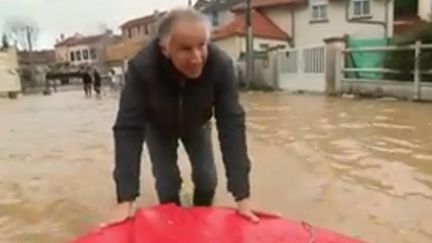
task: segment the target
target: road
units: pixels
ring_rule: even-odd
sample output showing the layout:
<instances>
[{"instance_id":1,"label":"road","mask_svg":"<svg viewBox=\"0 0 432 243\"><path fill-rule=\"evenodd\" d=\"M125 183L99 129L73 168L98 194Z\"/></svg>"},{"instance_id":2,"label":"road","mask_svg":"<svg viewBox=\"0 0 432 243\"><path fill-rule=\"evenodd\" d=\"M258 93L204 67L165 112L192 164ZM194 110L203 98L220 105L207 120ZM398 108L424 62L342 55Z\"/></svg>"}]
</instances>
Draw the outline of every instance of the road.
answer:
<instances>
[{"instance_id":1,"label":"road","mask_svg":"<svg viewBox=\"0 0 432 243\"><path fill-rule=\"evenodd\" d=\"M388 100L360 100L314 96L301 96L278 93L250 93L242 95L242 102L247 110L248 139L249 151L253 162L252 185L253 198L259 208L277 212L290 219L306 221L314 225L339 232L371 242L414 243L432 242L432 135L432 108L430 104L418 104ZM112 176L113 158L113 143L111 130L118 104L118 95L113 94L100 99L83 97L82 92L70 91L47 96L31 95L15 100L0 99L0 200L0 243L31 243L64 242L84 233L106 219L115 199ZM147 151L143 151L142 194L138 205L145 206L156 203ZM217 205L232 205L232 198L226 191L224 173L216 138L214 144L220 176L217 197ZM191 188L190 169L182 147L180 147L180 162L185 181L186 194Z\"/></svg>"}]
</instances>

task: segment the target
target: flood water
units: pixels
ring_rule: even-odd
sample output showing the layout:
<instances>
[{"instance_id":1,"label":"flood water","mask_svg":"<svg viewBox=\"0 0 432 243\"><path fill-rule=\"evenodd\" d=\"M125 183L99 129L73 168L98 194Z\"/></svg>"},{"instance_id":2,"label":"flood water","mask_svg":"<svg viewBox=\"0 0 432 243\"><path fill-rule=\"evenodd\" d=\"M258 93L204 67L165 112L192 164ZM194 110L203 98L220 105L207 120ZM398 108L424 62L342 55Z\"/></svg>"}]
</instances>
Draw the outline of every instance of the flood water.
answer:
<instances>
[{"instance_id":1,"label":"flood water","mask_svg":"<svg viewBox=\"0 0 432 243\"><path fill-rule=\"evenodd\" d=\"M252 184L254 201L259 208L277 212L290 219L306 221L314 225L372 242L383 243L423 243L432 242L432 105L386 100L360 100L314 96L301 96L278 93L250 93L242 95L242 101L248 113L248 141L250 155L253 161ZM117 107L117 95L106 96L101 99L83 97L82 92L67 92L46 96L26 96L14 101L0 99L0 243L35 243L64 242L86 232L106 219L115 200L114 187L111 173L113 165L113 146L111 129ZM148 155L143 151L142 195L139 200L140 207L157 203L150 173ZM217 198L217 205L232 205L232 200L226 189L220 154L216 153L220 176ZM186 191L190 184L189 175L190 169L182 148L180 148L182 173L186 176ZM215 142L215 152L219 145Z\"/></svg>"}]
</instances>

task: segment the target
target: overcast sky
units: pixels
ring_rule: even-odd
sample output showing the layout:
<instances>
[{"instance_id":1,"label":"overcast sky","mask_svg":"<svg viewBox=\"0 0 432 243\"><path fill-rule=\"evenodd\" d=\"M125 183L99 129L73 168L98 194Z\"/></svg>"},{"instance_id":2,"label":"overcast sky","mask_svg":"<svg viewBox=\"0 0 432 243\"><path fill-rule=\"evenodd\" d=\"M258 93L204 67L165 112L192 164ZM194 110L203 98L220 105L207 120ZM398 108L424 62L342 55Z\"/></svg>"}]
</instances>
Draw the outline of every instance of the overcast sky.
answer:
<instances>
[{"instance_id":1,"label":"overcast sky","mask_svg":"<svg viewBox=\"0 0 432 243\"><path fill-rule=\"evenodd\" d=\"M117 32L120 24L130 19L152 13L155 9L166 10L175 7L187 5L187 0L156 0L152 3L151 0L0 0L0 33L4 32L4 24L7 19L16 18L21 18L30 19L39 25L40 32L37 44L37 49L46 48L52 48L56 38L62 33L68 36L77 32L85 34L93 34L97 33L101 26L105 25L109 28Z\"/></svg>"}]
</instances>

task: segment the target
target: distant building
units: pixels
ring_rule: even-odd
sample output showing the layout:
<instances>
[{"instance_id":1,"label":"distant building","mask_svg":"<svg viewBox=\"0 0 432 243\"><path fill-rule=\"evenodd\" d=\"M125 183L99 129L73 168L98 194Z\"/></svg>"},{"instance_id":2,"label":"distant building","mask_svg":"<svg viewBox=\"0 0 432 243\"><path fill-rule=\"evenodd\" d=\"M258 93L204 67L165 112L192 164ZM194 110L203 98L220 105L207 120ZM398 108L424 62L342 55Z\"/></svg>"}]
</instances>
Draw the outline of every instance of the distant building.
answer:
<instances>
[{"instance_id":1,"label":"distant building","mask_svg":"<svg viewBox=\"0 0 432 243\"><path fill-rule=\"evenodd\" d=\"M144 16L139 18L129 20L121 25L120 27L122 34L123 39L150 39L156 36L157 32L157 27L159 22L166 12L153 11L155 12L153 14Z\"/></svg>"},{"instance_id":2,"label":"distant building","mask_svg":"<svg viewBox=\"0 0 432 243\"><path fill-rule=\"evenodd\" d=\"M107 66L118 74L121 74L125 72L127 61L132 58L154 38L157 36L157 30L159 22L166 13L166 12L153 11L153 14L144 16L137 18L128 20L120 26L122 34L117 42L107 45L104 51L104 61Z\"/></svg>"},{"instance_id":3,"label":"distant building","mask_svg":"<svg viewBox=\"0 0 432 243\"><path fill-rule=\"evenodd\" d=\"M203 14L205 14L213 27L217 27L226 24L230 22L234 19L234 13L231 12L231 9L235 6L244 1L245 0L214 0L210 1L206 1L198 2L196 5L201 4L199 11L200 10Z\"/></svg>"},{"instance_id":4,"label":"distant building","mask_svg":"<svg viewBox=\"0 0 432 243\"><path fill-rule=\"evenodd\" d=\"M258 11L253 11L251 16L254 39L254 51L266 51L270 49L284 49L288 47L290 38L286 33L268 18ZM235 60L238 60L246 50L246 27L244 14L237 13L232 22L217 29L212 33L212 41L222 49Z\"/></svg>"},{"instance_id":5,"label":"distant building","mask_svg":"<svg viewBox=\"0 0 432 243\"><path fill-rule=\"evenodd\" d=\"M393 36L393 19L394 1L380 0L346 0L342 1L332 0L252 0L252 7L266 16L282 29L286 33L291 37L293 45L298 46L322 45L324 39L332 37L340 37L346 35L356 38L384 38ZM233 9L235 11L244 11L245 7L244 2Z\"/></svg>"},{"instance_id":6,"label":"distant building","mask_svg":"<svg viewBox=\"0 0 432 243\"><path fill-rule=\"evenodd\" d=\"M108 44L119 41L121 37L112 35L110 31L99 35L83 36L78 34L74 36L64 39L55 45L55 53L56 61L61 63L66 62L76 66L87 65L97 65L103 58L105 48Z\"/></svg>"}]
</instances>

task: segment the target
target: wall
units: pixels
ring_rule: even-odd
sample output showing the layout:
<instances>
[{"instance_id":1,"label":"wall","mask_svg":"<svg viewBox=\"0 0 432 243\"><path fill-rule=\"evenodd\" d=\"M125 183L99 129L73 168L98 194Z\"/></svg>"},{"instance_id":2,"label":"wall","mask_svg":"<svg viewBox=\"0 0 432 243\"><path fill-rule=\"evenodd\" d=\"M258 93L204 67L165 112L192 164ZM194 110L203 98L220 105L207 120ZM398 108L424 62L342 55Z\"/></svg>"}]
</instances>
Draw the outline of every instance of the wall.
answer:
<instances>
[{"instance_id":1,"label":"wall","mask_svg":"<svg viewBox=\"0 0 432 243\"><path fill-rule=\"evenodd\" d=\"M78 45L74 46L70 46L68 49L68 59L72 64L76 65L89 64L93 64L97 62L98 61L97 58L93 60L91 59L91 55L90 51L92 47L93 46L87 45ZM76 56L75 54L75 59L72 63L70 55L71 51L72 52L76 53L76 51L81 51L81 61L77 61ZM84 60L83 58L83 54L82 51L84 50L88 50L89 54L89 58L88 60ZM98 50L97 52L96 50L97 54L99 54Z\"/></svg>"},{"instance_id":2,"label":"wall","mask_svg":"<svg viewBox=\"0 0 432 243\"><path fill-rule=\"evenodd\" d=\"M69 59L68 47L66 46L55 47L55 57L57 62L67 62Z\"/></svg>"},{"instance_id":3,"label":"wall","mask_svg":"<svg viewBox=\"0 0 432 243\"><path fill-rule=\"evenodd\" d=\"M214 42L217 46L223 50L231 57L235 60L239 57L241 50L240 40L241 38L237 36L232 36L232 37L221 39Z\"/></svg>"},{"instance_id":4,"label":"wall","mask_svg":"<svg viewBox=\"0 0 432 243\"><path fill-rule=\"evenodd\" d=\"M291 10L292 9L287 6L280 6L282 7L262 9L262 12L285 32L290 36L294 35L293 34L293 30Z\"/></svg>"},{"instance_id":5,"label":"wall","mask_svg":"<svg viewBox=\"0 0 432 243\"><path fill-rule=\"evenodd\" d=\"M219 40L215 41L216 46L217 45L231 56L234 60L238 59L241 53L246 51L246 41L244 37L238 36L231 36L233 37L226 38ZM259 51L264 51L263 47L260 45L265 44L270 46L283 45L288 46L288 43L285 41L268 39L260 38L254 38L254 50Z\"/></svg>"},{"instance_id":6,"label":"wall","mask_svg":"<svg viewBox=\"0 0 432 243\"><path fill-rule=\"evenodd\" d=\"M392 97L401 99L412 100L413 96L413 83L394 82L388 81L386 82L380 81L376 82L342 82L342 92L345 93L359 95L363 96L378 97L376 98L385 97ZM427 85L423 85L421 89L421 100L432 101L432 83Z\"/></svg>"},{"instance_id":7,"label":"wall","mask_svg":"<svg viewBox=\"0 0 432 243\"><path fill-rule=\"evenodd\" d=\"M233 20L234 18L234 14L230 11L219 11L218 14L218 18L219 22L218 25L214 26L213 27L213 28L221 26L227 24ZM213 24L213 17L212 13L204 13L207 17L210 22L210 24Z\"/></svg>"},{"instance_id":8,"label":"wall","mask_svg":"<svg viewBox=\"0 0 432 243\"><path fill-rule=\"evenodd\" d=\"M7 51L0 51L0 94L4 95L2 94L9 92L17 92L21 91L21 83L17 71L18 67L18 63L17 54L15 49L10 49Z\"/></svg>"},{"instance_id":9,"label":"wall","mask_svg":"<svg viewBox=\"0 0 432 243\"><path fill-rule=\"evenodd\" d=\"M385 32L383 26L379 25L374 25L363 23L350 23L346 21L346 16L345 1L330 1L328 9L328 22L312 23L310 21L311 12L309 7L303 7L298 9L295 14L295 42L297 46L323 44L323 39L330 37L339 37L348 34L355 38L383 38ZM371 0L371 13L373 17L365 20L381 21L385 21L385 0ZM391 37L393 34L393 1L389 4L388 25L388 33ZM351 8L350 13L354 10Z\"/></svg>"},{"instance_id":10,"label":"wall","mask_svg":"<svg viewBox=\"0 0 432 243\"><path fill-rule=\"evenodd\" d=\"M432 1L430 0L418 0L419 2L418 10L418 14L422 19L426 20L430 20L432 16L431 17L432 11Z\"/></svg>"}]
</instances>

